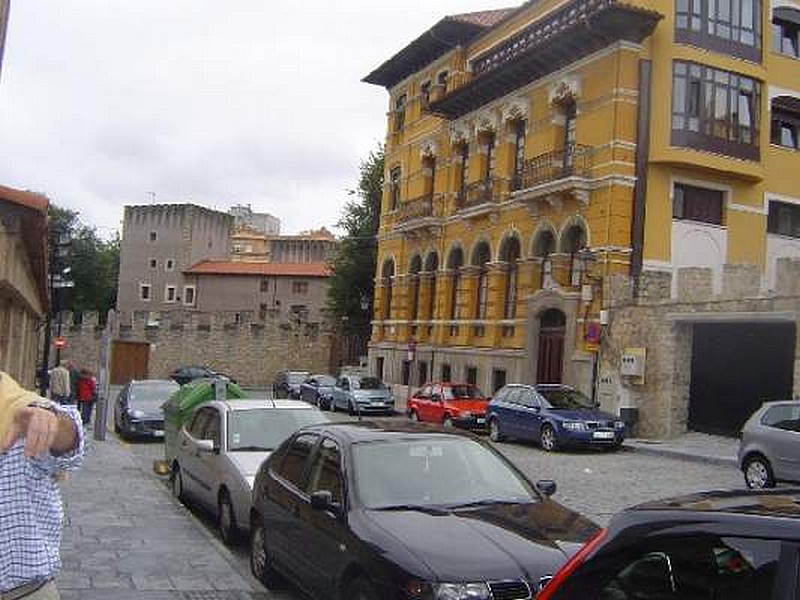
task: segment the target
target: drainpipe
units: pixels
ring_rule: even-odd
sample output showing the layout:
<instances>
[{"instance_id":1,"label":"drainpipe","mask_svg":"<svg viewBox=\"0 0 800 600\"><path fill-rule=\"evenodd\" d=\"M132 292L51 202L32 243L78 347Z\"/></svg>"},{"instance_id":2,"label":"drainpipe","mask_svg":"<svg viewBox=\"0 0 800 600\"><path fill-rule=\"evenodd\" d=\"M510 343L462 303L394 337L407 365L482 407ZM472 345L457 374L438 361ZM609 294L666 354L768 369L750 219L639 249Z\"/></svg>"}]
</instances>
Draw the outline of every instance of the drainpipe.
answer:
<instances>
[{"instance_id":1,"label":"drainpipe","mask_svg":"<svg viewBox=\"0 0 800 600\"><path fill-rule=\"evenodd\" d=\"M643 248L645 227L648 162L650 142L650 125L652 85L652 61L645 59L640 59L639 64L638 106L635 166L636 181L634 187L633 214L631 230L631 243L632 251L630 267L630 274L633 279L633 289L634 297L638 297L640 277L643 264Z\"/></svg>"}]
</instances>

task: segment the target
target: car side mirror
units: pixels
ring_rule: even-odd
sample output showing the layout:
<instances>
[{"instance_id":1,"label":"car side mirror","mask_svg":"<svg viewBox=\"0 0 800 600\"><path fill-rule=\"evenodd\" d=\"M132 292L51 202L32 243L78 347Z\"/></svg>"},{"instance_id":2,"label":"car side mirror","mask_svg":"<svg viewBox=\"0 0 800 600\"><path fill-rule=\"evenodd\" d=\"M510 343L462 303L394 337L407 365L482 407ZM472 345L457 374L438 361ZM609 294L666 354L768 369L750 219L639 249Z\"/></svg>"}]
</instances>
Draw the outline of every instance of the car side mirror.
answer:
<instances>
[{"instance_id":1,"label":"car side mirror","mask_svg":"<svg viewBox=\"0 0 800 600\"><path fill-rule=\"evenodd\" d=\"M218 449L215 445L214 441L210 439L202 439L200 440L195 440L196 448L199 452L210 453L215 453Z\"/></svg>"},{"instance_id":2,"label":"car side mirror","mask_svg":"<svg viewBox=\"0 0 800 600\"><path fill-rule=\"evenodd\" d=\"M321 511L330 511L338 517L341 511L341 505L333 500L333 493L327 490L320 490L312 493L310 496L311 507L316 510Z\"/></svg>"},{"instance_id":3,"label":"car side mirror","mask_svg":"<svg viewBox=\"0 0 800 600\"><path fill-rule=\"evenodd\" d=\"M536 489L545 496L549 497L555 494L557 489L557 485L555 481L551 480L539 480L535 485Z\"/></svg>"}]
</instances>

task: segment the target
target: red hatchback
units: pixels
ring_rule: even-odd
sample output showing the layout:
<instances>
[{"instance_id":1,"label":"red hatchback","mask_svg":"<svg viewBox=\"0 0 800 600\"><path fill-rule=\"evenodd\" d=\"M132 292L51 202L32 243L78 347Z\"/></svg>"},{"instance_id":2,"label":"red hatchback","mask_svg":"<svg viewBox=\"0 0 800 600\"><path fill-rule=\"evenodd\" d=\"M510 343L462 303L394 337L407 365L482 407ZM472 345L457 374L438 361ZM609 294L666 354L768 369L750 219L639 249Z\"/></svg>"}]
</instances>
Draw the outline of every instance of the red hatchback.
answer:
<instances>
[{"instance_id":1,"label":"red hatchback","mask_svg":"<svg viewBox=\"0 0 800 600\"><path fill-rule=\"evenodd\" d=\"M443 382L427 384L421 388L408 400L407 413L409 418L414 421L422 421L440 423L447 427L456 426L471 429L485 429L487 405L489 400L476 386L469 384Z\"/></svg>"}]
</instances>

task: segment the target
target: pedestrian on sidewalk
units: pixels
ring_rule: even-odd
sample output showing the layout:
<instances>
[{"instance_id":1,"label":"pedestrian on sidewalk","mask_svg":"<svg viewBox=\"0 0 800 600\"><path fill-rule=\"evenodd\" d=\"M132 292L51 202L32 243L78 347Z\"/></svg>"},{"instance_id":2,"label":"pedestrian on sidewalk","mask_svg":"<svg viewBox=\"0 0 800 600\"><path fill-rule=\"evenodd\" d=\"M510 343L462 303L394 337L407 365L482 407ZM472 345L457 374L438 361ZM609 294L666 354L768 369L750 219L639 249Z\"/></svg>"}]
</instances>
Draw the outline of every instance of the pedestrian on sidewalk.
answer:
<instances>
[{"instance_id":1,"label":"pedestrian on sidewalk","mask_svg":"<svg viewBox=\"0 0 800 600\"><path fill-rule=\"evenodd\" d=\"M70 372L68 368L68 361L62 361L59 365L53 369L50 375L50 380L49 384L50 396L52 400L60 404L68 404L72 391L70 381Z\"/></svg>"},{"instance_id":2,"label":"pedestrian on sidewalk","mask_svg":"<svg viewBox=\"0 0 800 600\"><path fill-rule=\"evenodd\" d=\"M57 479L61 473L78 467L83 458L84 438L79 416L74 408L62 406L23 389L7 374L0 371L0 507L0 599L58 600L59 596L54 580L61 566L59 551L62 532L63 509Z\"/></svg>"},{"instance_id":3,"label":"pedestrian on sidewalk","mask_svg":"<svg viewBox=\"0 0 800 600\"><path fill-rule=\"evenodd\" d=\"M67 368L69 372L70 386L70 390L71 390L69 402L75 406L77 403L77 385L80 378L80 368L74 361L67 361Z\"/></svg>"},{"instance_id":4,"label":"pedestrian on sidewalk","mask_svg":"<svg viewBox=\"0 0 800 600\"><path fill-rule=\"evenodd\" d=\"M83 425L88 425L90 421L93 405L96 399L97 391L97 383L93 373L88 369L84 368L80 370L80 375L77 384L77 397L78 405L82 419Z\"/></svg>"}]
</instances>

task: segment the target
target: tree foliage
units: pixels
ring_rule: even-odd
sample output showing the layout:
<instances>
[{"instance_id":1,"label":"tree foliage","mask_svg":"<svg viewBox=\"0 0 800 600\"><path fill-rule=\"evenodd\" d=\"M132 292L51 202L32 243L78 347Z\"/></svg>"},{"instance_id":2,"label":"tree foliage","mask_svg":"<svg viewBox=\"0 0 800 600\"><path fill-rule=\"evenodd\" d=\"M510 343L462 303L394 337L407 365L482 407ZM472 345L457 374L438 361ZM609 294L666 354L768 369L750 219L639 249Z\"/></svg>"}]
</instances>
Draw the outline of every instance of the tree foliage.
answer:
<instances>
[{"instance_id":1,"label":"tree foliage","mask_svg":"<svg viewBox=\"0 0 800 600\"><path fill-rule=\"evenodd\" d=\"M384 173L384 149L380 146L360 163L358 188L349 192L353 198L345 206L338 224L346 233L332 262L332 273L328 294L328 308L331 315L341 324L345 333L363 334L368 333L371 319L377 251L377 240ZM362 309L362 303L367 307Z\"/></svg>"},{"instance_id":2,"label":"tree foliage","mask_svg":"<svg viewBox=\"0 0 800 600\"><path fill-rule=\"evenodd\" d=\"M115 306L119 268L119 258L120 242L118 232L109 240L101 239L94 227L82 223L77 212L51 203L49 209L49 245L51 252L51 274L60 275L65 279L74 281L74 288L54 289L54 307L63 310L70 310L74 312L97 311L103 314ZM59 247L66 249L59 253ZM63 272L69 267L68 274Z\"/></svg>"}]
</instances>

